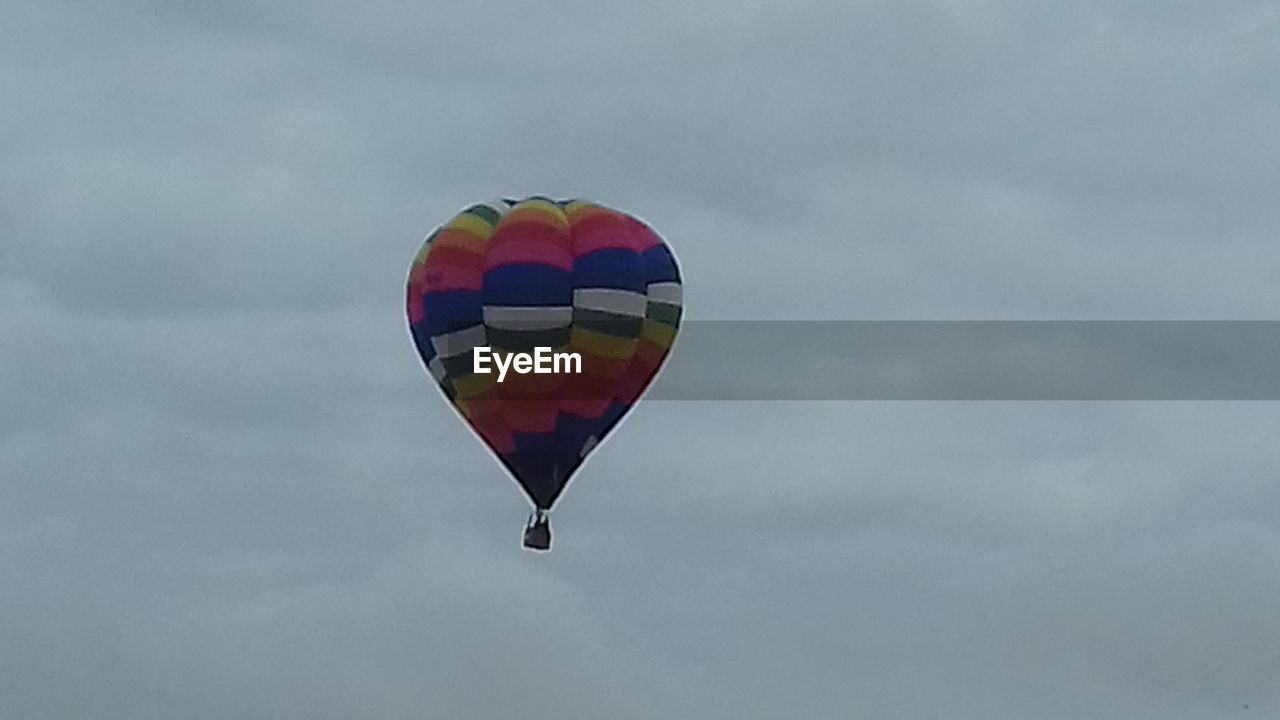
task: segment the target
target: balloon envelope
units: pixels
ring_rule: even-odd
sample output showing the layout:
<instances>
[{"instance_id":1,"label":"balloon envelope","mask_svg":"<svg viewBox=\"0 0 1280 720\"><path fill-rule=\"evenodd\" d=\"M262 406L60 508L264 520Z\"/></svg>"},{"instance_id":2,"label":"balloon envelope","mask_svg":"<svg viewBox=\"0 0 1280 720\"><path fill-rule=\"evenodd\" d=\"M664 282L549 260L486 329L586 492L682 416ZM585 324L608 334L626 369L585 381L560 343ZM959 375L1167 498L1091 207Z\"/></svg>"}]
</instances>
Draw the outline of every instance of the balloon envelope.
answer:
<instances>
[{"instance_id":1,"label":"balloon envelope","mask_svg":"<svg viewBox=\"0 0 1280 720\"><path fill-rule=\"evenodd\" d=\"M589 201L534 198L477 204L462 211L428 236L409 273L406 308L413 340L427 370L464 419L507 468L536 509L539 518L554 505L578 467L636 403L663 364L674 341L682 315L681 275L671 249L652 229L634 217ZM513 353L527 353L552 372L523 372ZM475 372L476 353L488 358L488 372ZM498 369L504 359L508 364L505 376Z\"/></svg>"}]
</instances>

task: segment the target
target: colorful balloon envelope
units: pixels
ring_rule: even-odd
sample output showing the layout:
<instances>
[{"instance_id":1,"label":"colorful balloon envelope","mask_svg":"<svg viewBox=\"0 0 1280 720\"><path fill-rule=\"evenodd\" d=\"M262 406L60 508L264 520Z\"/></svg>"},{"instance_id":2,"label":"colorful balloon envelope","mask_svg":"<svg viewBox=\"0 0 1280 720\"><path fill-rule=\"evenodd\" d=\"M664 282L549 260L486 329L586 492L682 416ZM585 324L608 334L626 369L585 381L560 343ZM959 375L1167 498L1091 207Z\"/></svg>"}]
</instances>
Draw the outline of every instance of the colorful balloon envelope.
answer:
<instances>
[{"instance_id":1,"label":"colorful balloon envelope","mask_svg":"<svg viewBox=\"0 0 1280 720\"><path fill-rule=\"evenodd\" d=\"M582 463L639 400L664 363L678 331L682 310L682 284L677 262L668 245L646 224L627 214L588 201L533 198L476 204L463 210L427 238L409 273L406 310L412 337L426 369L462 417L504 465L534 507L525 529L525 548L550 549L549 513Z\"/></svg>"}]
</instances>

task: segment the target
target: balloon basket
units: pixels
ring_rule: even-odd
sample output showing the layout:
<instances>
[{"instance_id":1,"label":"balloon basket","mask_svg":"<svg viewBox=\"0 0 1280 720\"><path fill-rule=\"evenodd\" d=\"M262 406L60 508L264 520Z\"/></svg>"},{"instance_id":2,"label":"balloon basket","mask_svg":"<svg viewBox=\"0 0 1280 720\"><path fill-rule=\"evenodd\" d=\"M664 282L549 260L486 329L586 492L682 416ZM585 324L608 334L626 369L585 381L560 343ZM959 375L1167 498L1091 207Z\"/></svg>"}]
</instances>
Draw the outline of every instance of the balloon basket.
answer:
<instances>
[{"instance_id":1,"label":"balloon basket","mask_svg":"<svg viewBox=\"0 0 1280 720\"><path fill-rule=\"evenodd\" d=\"M540 510L529 518L524 531L523 548L539 552L546 552L550 550L551 544L551 534L548 517Z\"/></svg>"}]
</instances>

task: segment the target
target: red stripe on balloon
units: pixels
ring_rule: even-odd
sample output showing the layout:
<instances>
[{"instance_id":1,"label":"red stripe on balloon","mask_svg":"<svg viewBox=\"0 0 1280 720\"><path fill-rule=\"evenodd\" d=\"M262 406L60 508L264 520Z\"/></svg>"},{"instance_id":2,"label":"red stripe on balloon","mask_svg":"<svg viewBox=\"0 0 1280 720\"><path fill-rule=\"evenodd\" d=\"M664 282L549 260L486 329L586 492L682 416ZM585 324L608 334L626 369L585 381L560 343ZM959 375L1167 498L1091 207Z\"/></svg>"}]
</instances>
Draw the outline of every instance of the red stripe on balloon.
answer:
<instances>
[{"instance_id":1,"label":"red stripe on balloon","mask_svg":"<svg viewBox=\"0 0 1280 720\"><path fill-rule=\"evenodd\" d=\"M553 400L511 400L502 403L502 412L512 432L533 434L550 433L555 430L557 416L559 412L559 404Z\"/></svg>"},{"instance_id":2,"label":"red stripe on balloon","mask_svg":"<svg viewBox=\"0 0 1280 720\"><path fill-rule=\"evenodd\" d=\"M615 394L616 379L595 377L585 374L575 374L567 378L561 396L560 408L565 413L588 419L599 419L606 412Z\"/></svg>"},{"instance_id":3,"label":"red stripe on balloon","mask_svg":"<svg viewBox=\"0 0 1280 720\"><path fill-rule=\"evenodd\" d=\"M506 454L514 451L515 447L513 434L506 419L499 408L495 407L491 410L487 410L469 418L469 423L482 438L499 454Z\"/></svg>"},{"instance_id":4,"label":"red stripe on balloon","mask_svg":"<svg viewBox=\"0 0 1280 720\"><path fill-rule=\"evenodd\" d=\"M494 234L487 249L484 270L508 264L541 264L572 271L573 260L567 235L560 228L538 223L522 222L502 225Z\"/></svg>"},{"instance_id":5,"label":"red stripe on balloon","mask_svg":"<svg viewBox=\"0 0 1280 720\"><path fill-rule=\"evenodd\" d=\"M617 214L610 213L591 216L574 225L571 231L573 256L580 257L599 250L611 249L638 250L643 246L635 239L626 218Z\"/></svg>"},{"instance_id":6,"label":"red stripe on balloon","mask_svg":"<svg viewBox=\"0 0 1280 720\"><path fill-rule=\"evenodd\" d=\"M639 345L625 376L618 381L617 388L617 399L626 404L631 404L637 401L652 380L667 353L661 348L651 343L641 341Z\"/></svg>"},{"instance_id":7,"label":"red stripe on balloon","mask_svg":"<svg viewBox=\"0 0 1280 720\"><path fill-rule=\"evenodd\" d=\"M630 229L630 233L634 248L638 252L644 252L661 244L660 238L649 228L644 224L634 218L627 217L626 219Z\"/></svg>"},{"instance_id":8,"label":"red stripe on balloon","mask_svg":"<svg viewBox=\"0 0 1280 720\"><path fill-rule=\"evenodd\" d=\"M444 247L434 247L427 262L422 287L424 292L460 290L481 290L483 286L483 260L479 255L458 248Z\"/></svg>"}]
</instances>

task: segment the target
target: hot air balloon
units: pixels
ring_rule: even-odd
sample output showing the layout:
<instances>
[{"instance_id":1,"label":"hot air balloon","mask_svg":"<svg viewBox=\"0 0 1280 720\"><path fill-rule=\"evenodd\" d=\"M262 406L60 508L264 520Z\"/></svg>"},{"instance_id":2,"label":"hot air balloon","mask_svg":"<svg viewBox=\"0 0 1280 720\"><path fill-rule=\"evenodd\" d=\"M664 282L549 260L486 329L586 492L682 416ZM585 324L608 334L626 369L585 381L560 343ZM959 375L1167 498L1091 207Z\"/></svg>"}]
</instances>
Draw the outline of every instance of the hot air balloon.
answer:
<instances>
[{"instance_id":1,"label":"hot air balloon","mask_svg":"<svg viewBox=\"0 0 1280 720\"><path fill-rule=\"evenodd\" d=\"M524 547L546 552L552 543L548 515L583 462L634 406L660 370L675 340L682 313L682 286L678 264L668 245L648 226L632 216L592 202L533 197L474 204L428 235L411 268L407 285L407 315L412 338L427 371L464 420L504 466L533 506L524 534Z\"/></svg>"}]
</instances>

